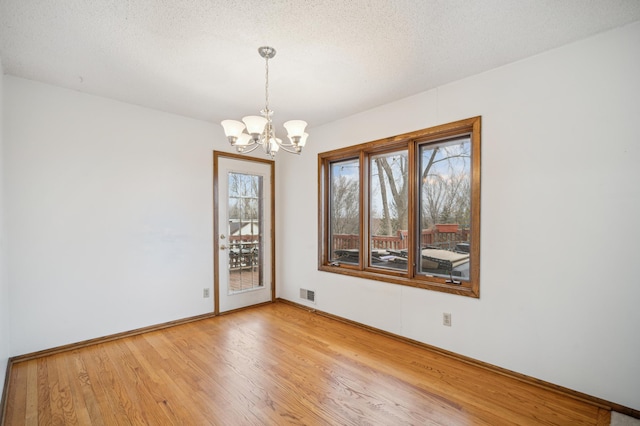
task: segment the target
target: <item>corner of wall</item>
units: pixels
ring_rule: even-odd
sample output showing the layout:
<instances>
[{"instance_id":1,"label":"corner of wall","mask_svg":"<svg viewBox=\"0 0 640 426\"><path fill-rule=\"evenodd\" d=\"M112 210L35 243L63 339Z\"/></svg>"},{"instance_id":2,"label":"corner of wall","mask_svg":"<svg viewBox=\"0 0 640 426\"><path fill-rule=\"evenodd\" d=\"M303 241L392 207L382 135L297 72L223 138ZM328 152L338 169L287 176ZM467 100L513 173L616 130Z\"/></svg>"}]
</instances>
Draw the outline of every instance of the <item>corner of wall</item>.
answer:
<instances>
[{"instance_id":1,"label":"corner of wall","mask_svg":"<svg viewBox=\"0 0 640 426\"><path fill-rule=\"evenodd\" d=\"M3 122L3 91L4 73L1 58L0 59L0 394L4 392L5 376L9 352L9 304L8 299L9 295L8 282L6 268L6 236L4 222L4 176L3 137L4 133Z\"/></svg>"}]
</instances>

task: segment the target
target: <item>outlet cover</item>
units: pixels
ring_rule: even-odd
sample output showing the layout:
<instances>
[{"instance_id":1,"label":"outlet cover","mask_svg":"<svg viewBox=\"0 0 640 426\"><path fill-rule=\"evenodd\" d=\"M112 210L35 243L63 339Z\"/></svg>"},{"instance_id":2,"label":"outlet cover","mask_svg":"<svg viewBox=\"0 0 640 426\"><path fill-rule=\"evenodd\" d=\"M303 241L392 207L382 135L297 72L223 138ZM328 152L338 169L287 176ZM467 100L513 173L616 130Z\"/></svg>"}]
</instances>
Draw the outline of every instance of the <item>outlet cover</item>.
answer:
<instances>
[{"instance_id":1,"label":"outlet cover","mask_svg":"<svg viewBox=\"0 0 640 426\"><path fill-rule=\"evenodd\" d=\"M203 298L209 298L210 296L210 289L208 288L204 288L203 291Z\"/></svg>"},{"instance_id":2,"label":"outlet cover","mask_svg":"<svg viewBox=\"0 0 640 426\"><path fill-rule=\"evenodd\" d=\"M443 325L445 326L449 326L449 328L452 324L451 313L443 313Z\"/></svg>"}]
</instances>

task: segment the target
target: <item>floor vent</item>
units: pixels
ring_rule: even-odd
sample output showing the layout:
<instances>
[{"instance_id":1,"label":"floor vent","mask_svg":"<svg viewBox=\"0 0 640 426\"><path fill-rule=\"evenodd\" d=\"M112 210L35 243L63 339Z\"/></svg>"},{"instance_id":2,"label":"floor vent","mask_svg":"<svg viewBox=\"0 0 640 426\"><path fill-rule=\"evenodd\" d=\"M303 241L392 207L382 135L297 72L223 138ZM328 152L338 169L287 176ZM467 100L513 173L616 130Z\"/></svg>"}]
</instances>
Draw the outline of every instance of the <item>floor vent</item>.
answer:
<instances>
[{"instance_id":1,"label":"floor vent","mask_svg":"<svg viewBox=\"0 0 640 426\"><path fill-rule=\"evenodd\" d=\"M315 291L311 290L303 289L301 287L300 292L300 298L303 299L313 302L315 302Z\"/></svg>"}]
</instances>

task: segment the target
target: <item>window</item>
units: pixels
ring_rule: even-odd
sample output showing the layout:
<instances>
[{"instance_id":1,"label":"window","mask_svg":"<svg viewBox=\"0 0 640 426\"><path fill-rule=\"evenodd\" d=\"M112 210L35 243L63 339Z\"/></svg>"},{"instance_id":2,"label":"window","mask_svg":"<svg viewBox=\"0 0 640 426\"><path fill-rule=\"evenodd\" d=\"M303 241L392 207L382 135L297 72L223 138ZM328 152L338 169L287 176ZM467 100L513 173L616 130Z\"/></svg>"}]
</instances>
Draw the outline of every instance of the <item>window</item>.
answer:
<instances>
[{"instance_id":1,"label":"window","mask_svg":"<svg viewBox=\"0 0 640 426\"><path fill-rule=\"evenodd\" d=\"M407 257L403 251L405 250L402 243L405 239L402 232L408 229L408 149L369 156L369 198L370 202L369 213L369 233L370 237L369 252L369 266L397 270L407 271Z\"/></svg>"},{"instance_id":2,"label":"window","mask_svg":"<svg viewBox=\"0 0 640 426\"><path fill-rule=\"evenodd\" d=\"M264 228L263 199L264 195L263 186L263 176L260 175L228 171L228 205L227 209L228 225L226 233L228 237L229 275L228 295L265 286L262 271L264 247L264 237L260 231Z\"/></svg>"},{"instance_id":3,"label":"window","mask_svg":"<svg viewBox=\"0 0 640 426\"><path fill-rule=\"evenodd\" d=\"M319 270L327 271L479 298L480 204L480 116L435 127L319 154Z\"/></svg>"},{"instance_id":4,"label":"window","mask_svg":"<svg viewBox=\"0 0 640 426\"><path fill-rule=\"evenodd\" d=\"M329 197L330 227L330 239L333 243L330 260L335 263L339 262L347 264L359 264L360 235L359 204L360 187L359 180L359 162L357 158L333 162L330 165L330 193Z\"/></svg>"}]
</instances>

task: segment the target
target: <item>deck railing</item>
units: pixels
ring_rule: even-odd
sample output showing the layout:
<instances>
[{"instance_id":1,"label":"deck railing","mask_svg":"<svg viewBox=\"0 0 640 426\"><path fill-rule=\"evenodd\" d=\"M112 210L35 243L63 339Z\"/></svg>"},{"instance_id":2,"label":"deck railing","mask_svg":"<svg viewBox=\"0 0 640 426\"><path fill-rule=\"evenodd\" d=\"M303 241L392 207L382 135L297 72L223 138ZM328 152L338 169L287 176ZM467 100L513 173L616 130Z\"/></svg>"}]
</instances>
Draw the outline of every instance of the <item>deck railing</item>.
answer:
<instances>
[{"instance_id":1,"label":"deck railing","mask_svg":"<svg viewBox=\"0 0 640 426\"><path fill-rule=\"evenodd\" d=\"M426 229L421 232L420 239L420 247L435 247L447 249L454 249L457 244L465 242L469 242L469 229L460 229L457 225L439 224L434 228ZM372 249L397 250L408 249L408 231L402 229L394 236L372 236ZM349 234L333 234L332 246L332 250L337 250L360 249L359 245L360 239L359 235Z\"/></svg>"},{"instance_id":2,"label":"deck railing","mask_svg":"<svg viewBox=\"0 0 640 426\"><path fill-rule=\"evenodd\" d=\"M235 270L253 268L259 266L260 256L259 248L260 246L260 236L254 235L247 235L243 236L229 236L229 270Z\"/></svg>"}]
</instances>

